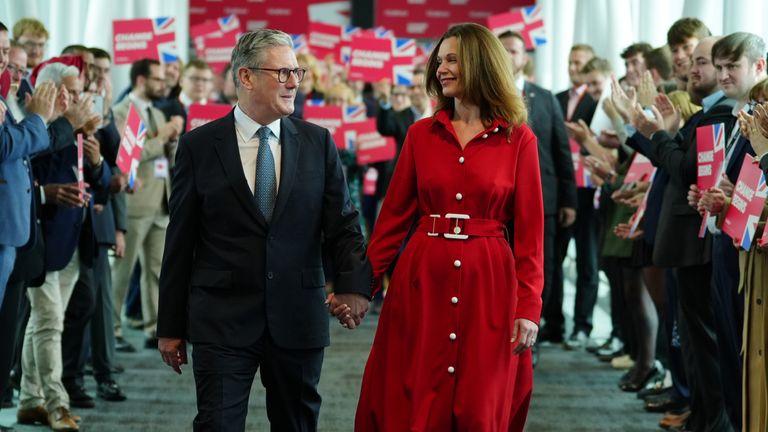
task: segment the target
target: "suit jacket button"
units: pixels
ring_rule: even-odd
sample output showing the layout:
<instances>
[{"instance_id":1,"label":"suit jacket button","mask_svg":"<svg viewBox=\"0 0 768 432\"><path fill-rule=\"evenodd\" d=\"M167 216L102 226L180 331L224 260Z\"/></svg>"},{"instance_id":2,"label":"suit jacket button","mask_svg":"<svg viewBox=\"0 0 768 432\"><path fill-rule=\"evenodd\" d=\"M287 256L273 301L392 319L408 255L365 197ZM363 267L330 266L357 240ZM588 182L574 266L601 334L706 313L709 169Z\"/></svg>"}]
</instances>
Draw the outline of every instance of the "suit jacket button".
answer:
<instances>
[{"instance_id":1,"label":"suit jacket button","mask_svg":"<svg viewBox=\"0 0 768 432\"><path fill-rule=\"evenodd\" d=\"M274 276L273 272L268 272L267 274L267 278L271 280L275 277Z\"/></svg>"}]
</instances>

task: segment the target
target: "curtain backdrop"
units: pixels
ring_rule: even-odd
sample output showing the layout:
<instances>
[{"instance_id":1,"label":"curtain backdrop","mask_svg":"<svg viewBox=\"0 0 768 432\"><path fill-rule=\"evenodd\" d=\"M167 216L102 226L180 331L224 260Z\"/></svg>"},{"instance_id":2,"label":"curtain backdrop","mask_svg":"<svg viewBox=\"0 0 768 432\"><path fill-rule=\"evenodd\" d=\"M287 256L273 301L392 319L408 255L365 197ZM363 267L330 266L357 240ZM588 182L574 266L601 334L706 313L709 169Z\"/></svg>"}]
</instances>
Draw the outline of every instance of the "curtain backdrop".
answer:
<instances>
[{"instance_id":1,"label":"curtain backdrop","mask_svg":"<svg viewBox=\"0 0 768 432\"><path fill-rule=\"evenodd\" d=\"M549 35L549 43L537 49L535 56L538 83L557 92L568 87L567 57L570 46L575 43L588 43L594 47L598 55L609 58L618 76L624 74L624 66L619 54L623 48L636 41L645 41L657 47L666 43L666 31L674 21L683 16L690 16L702 19L715 34L725 34L736 31L750 31L768 39L768 33L763 23L768 21L768 8L762 0L537 0L543 6ZM77 43L105 48L111 51L111 20L117 19L157 17L171 15L177 18L177 39L179 47L188 47L188 0L125 0L118 2L102 0L4 0L0 5L0 20L10 28L17 19L27 16L36 17L45 23L51 34L46 53L51 57L67 45ZM128 86L128 66L114 67L113 78L116 90ZM187 50L181 50L181 59L188 59Z\"/></svg>"}]
</instances>

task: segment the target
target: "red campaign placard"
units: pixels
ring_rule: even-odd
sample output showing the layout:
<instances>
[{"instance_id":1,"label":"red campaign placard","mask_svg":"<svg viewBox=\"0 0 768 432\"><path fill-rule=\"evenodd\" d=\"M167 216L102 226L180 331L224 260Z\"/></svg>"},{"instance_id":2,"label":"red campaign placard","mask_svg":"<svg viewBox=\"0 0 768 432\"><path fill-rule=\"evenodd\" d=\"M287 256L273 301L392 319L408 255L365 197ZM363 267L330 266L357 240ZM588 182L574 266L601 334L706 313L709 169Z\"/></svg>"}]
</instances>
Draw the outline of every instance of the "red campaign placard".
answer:
<instances>
[{"instance_id":1,"label":"red campaign placard","mask_svg":"<svg viewBox=\"0 0 768 432\"><path fill-rule=\"evenodd\" d=\"M389 0L375 2L375 24L390 29L399 37L424 38L438 38L453 24L465 22L472 22L485 25L488 17L492 15L508 12L511 8L527 6L534 4L532 0L509 0L505 1L491 0L452 0L448 3L444 0Z\"/></svg>"},{"instance_id":2,"label":"red campaign placard","mask_svg":"<svg viewBox=\"0 0 768 432\"><path fill-rule=\"evenodd\" d=\"M209 65L215 74L221 74L224 70L231 60L233 50L237 42L236 36L231 35L226 35L222 37L216 37L206 38L202 49L197 50L198 57L206 61Z\"/></svg>"},{"instance_id":3,"label":"red campaign placard","mask_svg":"<svg viewBox=\"0 0 768 432\"><path fill-rule=\"evenodd\" d=\"M140 160L143 147L146 136L147 130L134 105L130 104L125 127L123 133L116 161L116 164L123 174L133 173Z\"/></svg>"},{"instance_id":4,"label":"red campaign placard","mask_svg":"<svg viewBox=\"0 0 768 432\"><path fill-rule=\"evenodd\" d=\"M634 235L638 227L644 216L644 213L647 207L647 201L652 187L653 179L657 171L654 167L651 173L649 179L651 184L646 191L642 201L640 205L636 211L632 216L629 221L630 227L630 236Z\"/></svg>"},{"instance_id":5,"label":"red campaign placard","mask_svg":"<svg viewBox=\"0 0 768 432\"><path fill-rule=\"evenodd\" d=\"M113 20L113 42L114 64L129 64L145 58L156 59L163 63L176 61L178 57L176 45L175 18L171 17L163 17L154 19L146 18L142 19L118 20Z\"/></svg>"},{"instance_id":6,"label":"red campaign placard","mask_svg":"<svg viewBox=\"0 0 768 432\"><path fill-rule=\"evenodd\" d=\"M318 106L311 104L305 104L303 116L304 120L325 128L329 130L333 138L337 148L344 149L344 141L342 129L343 121L342 107L338 106Z\"/></svg>"},{"instance_id":7,"label":"red campaign placard","mask_svg":"<svg viewBox=\"0 0 768 432\"><path fill-rule=\"evenodd\" d=\"M342 26L313 22L309 24L309 30L308 43L310 52L316 57L321 60L326 59L329 55L333 56L336 60L340 59L340 49L344 30Z\"/></svg>"},{"instance_id":8,"label":"red campaign placard","mask_svg":"<svg viewBox=\"0 0 768 432\"><path fill-rule=\"evenodd\" d=\"M396 145L394 139L390 137L384 137L380 135L376 127L376 123L374 119L370 119L362 122L346 125L345 139L350 140L352 135L354 138L357 164L361 165L390 160L394 158L396 149Z\"/></svg>"},{"instance_id":9,"label":"red campaign placard","mask_svg":"<svg viewBox=\"0 0 768 432\"><path fill-rule=\"evenodd\" d=\"M543 17L543 12L541 6L537 5L522 8L518 8L513 11L491 16L487 20L487 26L497 35L507 31L513 31L519 33L523 38L525 43L526 49L532 49L538 46L545 44L547 40Z\"/></svg>"},{"instance_id":10,"label":"red campaign placard","mask_svg":"<svg viewBox=\"0 0 768 432\"><path fill-rule=\"evenodd\" d=\"M187 115L187 132L210 122L221 118L227 115L232 109L232 105L211 103L203 105L194 103L190 105Z\"/></svg>"},{"instance_id":11,"label":"red campaign placard","mask_svg":"<svg viewBox=\"0 0 768 432\"><path fill-rule=\"evenodd\" d=\"M723 164L725 151L725 139L724 132L725 128L723 123L716 124L698 127L696 131L697 161L697 185L699 189L703 191L715 186L718 182L721 172Z\"/></svg>"},{"instance_id":12,"label":"red campaign placard","mask_svg":"<svg viewBox=\"0 0 768 432\"><path fill-rule=\"evenodd\" d=\"M575 178L577 187L586 188L593 188L591 177L591 173L584 163L584 156L581 155L581 147L578 142L571 138L569 138L569 143L574 169Z\"/></svg>"},{"instance_id":13,"label":"red campaign placard","mask_svg":"<svg viewBox=\"0 0 768 432\"><path fill-rule=\"evenodd\" d=\"M745 157L737 182L734 188L731 202L722 225L723 232L731 237L743 250L749 250L751 244L754 239L758 222L762 212L768 190L762 170L752 162L751 157Z\"/></svg>"},{"instance_id":14,"label":"red campaign placard","mask_svg":"<svg viewBox=\"0 0 768 432\"><path fill-rule=\"evenodd\" d=\"M353 80L363 80L367 82L376 82L382 80L392 80L392 72L390 68L392 56L392 41L388 39L357 37L352 39L351 44L351 48L350 67L348 75L348 79Z\"/></svg>"},{"instance_id":15,"label":"red campaign placard","mask_svg":"<svg viewBox=\"0 0 768 432\"><path fill-rule=\"evenodd\" d=\"M654 169L654 168L650 160L641 154L636 152L633 157L632 163L631 164L624 179L624 183L626 184L638 181L647 181Z\"/></svg>"}]
</instances>

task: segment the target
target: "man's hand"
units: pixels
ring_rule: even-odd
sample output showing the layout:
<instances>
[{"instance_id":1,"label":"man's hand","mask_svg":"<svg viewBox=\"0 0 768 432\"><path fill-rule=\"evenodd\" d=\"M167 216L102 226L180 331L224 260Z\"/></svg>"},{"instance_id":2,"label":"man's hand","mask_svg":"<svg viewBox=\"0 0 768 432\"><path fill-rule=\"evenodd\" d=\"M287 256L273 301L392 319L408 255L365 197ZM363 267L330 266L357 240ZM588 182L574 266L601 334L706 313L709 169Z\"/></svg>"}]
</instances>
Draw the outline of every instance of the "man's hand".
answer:
<instances>
[{"instance_id":1,"label":"man's hand","mask_svg":"<svg viewBox=\"0 0 768 432\"><path fill-rule=\"evenodd\" d=\"M83 154L90 164L95 167L98 166L101 159L100 149L100 145L97 139L91 135L84 138L83 143Z\"/></svg>"},{"instance_id":2,"label":"man's hand","mask_svg":"<svg viewBox=\"0 0 768 432\"><path fill-rule=\"evenodd\" d=\"M730 180L725 173L723 173L718 183L717 187L722 190L724 194L728 197L732 197L733 193L734 185Z\"/></svg>"},{"instance_id":3,"label":"man's hand","mask_svg":"<svg viewBox=\"0 0 768 432\"><path fill-rule=\"evenodd\" d=\"M656 107L661 115L667 131L673 136L676 134L680 127L681 119L681 114L666 94L658 94L655 100L654 106Z\"/></svg>"},{"instance_id":4,"label":"man's hand","mask_svg":"<svg viewBox=\"0 0 768 432\"><path fill-rule=\"evenodd\" d=\"M701 197L698 203L698 209L708 211L712 215L717 215L723 210L726 196L722 189L714 187L702 193Z\"/></svg>"},{"instance_id":5,"label":"man's hand","mask_svg":"<svg viewBox=\"0 0 768 432\"><path fill-rule=\"evenodd\" d=\"M619 139L618 134L613 130L609 129L605 129L600 131L600 133L597 138L598 143L602 146L609 149L616 149L620 148L622 143ZM606 99L607 102L610 99Z\"/></svg>"},{"instance_id":6,"label":"man's hand","mask_svg":"<svg viewBox=\"0 0 768 432\"><path fill-rule=\"evenodd\" d=\"M701 197L701 192L696 184L691 184L688 191L687 196L688 205L693 208L699 211L698 204ZM700 213L704 213L700 211Z\"/></svg>"},{"instance_id":7,"label":"man's hand","mask_svg":"<svg viewBox=\"0 0 768 432\"><path fill-rule=\"evenodd\" d=\"M656 132L665 129L664 121L660 112L653 106L650 107L654 115L654 119L647 118L642 108L638 106L634 109L632 117L632 123L639 133L649 139Z\"/></svg>"},{"instance_id":8,"label":"man's hand","mask_svg":"<svg viewBox=\"0 0 768 432\"><path fill-rule=\"evenodd\" d=\"M615 173L610 165L605 161L595 156L587 156L584 161L587 167L593 175L598 177L604 181L610 177L612 182L614 179Z\"/></svg>"},{"instance_id":9,"label":"man's hand","mask_svg":"<svg viewBox=\"0 0 768 432\"><path fill-rule=\"evenodd\" d=\"M539 328L538 325L533 322L523 318L515 319L514 327L510 343L518 342L513 352L515 354L520 354L531 347L535 344Z\"/></svg>"},{"instance_id":10,"label":"man's hand","mask_svg":"<svg viewBox=\"0 0 768 432\"><path fill-rule=\"evenodd\" d=\"M658 93L656 88L650 71L645 71L638 86L637 93L638 102L640 103L642 107L649 107L653 105Z\"/></svg>"},{"instance_id":11,"label":"man's hand","mask_svg":"<svg viewBox=\"0 0 768 432\"><path fill-rule=\"evenodd\" d=\"M69 108L62 115L68 120L72 126L73 130L79 130L89 121L92 116L91 111L92 110L91 106L93 102L91 95L86 95L85 97L80 99L78 103L70 104Z\"/></svg>"},{"instance_id":12,"label":"man's hand","mask_svg":"<svg viewBox=\"0 0 768 432\"><path fill-rule=\"evenodd\" d=\"M116 194L125 190L128 184L128 180L127 180L126 176L118 174L113 174L110 180L109 189L109 193Z\"/></svg>"},{"instance_id":13,"label":"man's hand","mask_svg":"<svg viewBox=\"0 0 768 432\"><path fill-rule=\"evenodd\" d=\"M612 88L611 98L614 108L621 117L625 123L630 123L632 113L637 103L637 96L635 91L632 87L626 93L618 82L615 77L611 77L611 90Z\"/></svg>"},{"instance_id":14,"label":"man's hand","mask_svg":"<svg viewBox=\"0 0 768 432\"><path fill-rule=\"evenodd\" d=\"M181 364L188 364L185 340L181 339L171 338L166 338L160 337L158 344L158 350L160 351L163 361L174 370L177 374L181 374Z\"/></svg>"},{"instance_id":15,"label":"man's hand","mask_svg":"<svg viewBox=\"0 0 768 432\"><path fill-rule=\"evenodd\" d=\"M365 297L359 294L330 294L326 300L330 313L338 319L342 325L350 329L353 329L359 326L369 307L369 300Z\"/></svg>"},{"instance_id":16,"label":"man's hand","mask_svg":"<svg viewBox=\"0 0 768 432\"><path fill-rule=\"evenodd\" d=\"M590 128L581 118L578 122L565 122L566 129L569 136L576 141L582 146L585 140L592 134Z\"/></svg>"},{"instance_id":17,"label":"man's hand","mask_svg":"<svg viewBox=\"0 0 768 432\"><path fill-rule=\"evenodd\" d=\"M89 193L80 190L77 183L70 183L66 184L47 184L43 186L44 193L46 199L46 203L50 203L64 207L73 208L82 208L86 206L90 200L91 196Z\"/></svg>"},{"instance_id":18,"label":"man's hand","mask_svg":"<svg viewBox=\"0 0 768 432\"><path fill-rule=\"evenodd\" d=\"M742 112L739 113L740 117L740 124L743 131L746 127L747 137L758 159L768 151L768 139L764 134L762 129L760 123L768 119L768 111L761 105L755 106L754 117ZM742 118L747 119L747 121L742 120Z\"/></svg>"},{"instance_id":19,"label":"man's hand","mask_svg":"<svg viewBox=\"0 0 768 432\"><path fill-rule=\"evenodd\" d=\"M40 115L47 124L53 117L54 113L54 108L56 104L56 88L53 82L48 81L37 86L32 96L27 95L26 107L29 112Z\"/></svg>"},{"instance_id":20,"label":"man's hand","mask_svg":"<svg viewBox=\"0 0 768 432\"><path fill-rule=\"evenodd\" d=\"M558 219L560 226L566 228L570 226L575 222L576 216L576 209L568 207L564 207L559 209L558 214Z\"/></svg>"},{"instance_id":21,"label":"man's hand","mask_svg":"<svg viewBox=\"0 0 768 432\"><path fill-rule=\"evenodd\" d=\"M634 233L630 234L631 229L631 225L627 223L619 223L614 229L614 234L618 237L627 240L636 240L641 238L644 234L643 230L637 229Z\"/></svg>"},{"instance_id":22,"label":"man's hand","mask_svg":"<svg viewBox=\"0 0 768 432\"><path fill-rule=\"evenodd\" d=\"M55 103L54 112L51 121L55 120L62 116L64 112L68 110L71 104L71 97L65 86L62 84L57 91L56 99Z\"/></svg>"},{"instance_id":23,"label":"man's hand","mask_svg":"<svg viewBox=\"0 0 768 432\"><path fill-rule=\"evenodd\" d=\"M125 254L126 241L125 240L125 233L121 230L116 230L115 237L115 244L113 248L116 258L123 258Z\"/></svg>"}]
</instances>

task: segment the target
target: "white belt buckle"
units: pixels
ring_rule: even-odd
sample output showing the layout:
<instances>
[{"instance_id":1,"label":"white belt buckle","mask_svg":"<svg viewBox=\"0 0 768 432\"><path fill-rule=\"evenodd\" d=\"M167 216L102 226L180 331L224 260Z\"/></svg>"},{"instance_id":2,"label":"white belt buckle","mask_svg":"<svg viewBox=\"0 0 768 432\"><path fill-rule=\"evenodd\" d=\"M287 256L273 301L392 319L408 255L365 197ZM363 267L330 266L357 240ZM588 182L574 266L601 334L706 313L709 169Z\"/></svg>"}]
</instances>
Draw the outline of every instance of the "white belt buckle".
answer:
<instances>
[{"instance_id":1,"label":"white belt buckle","mask_svg":"<svg viewBox=\"0 0 768 432\"><path fill-rule=\"evenodd\" d=\"M444 233L443 236L448 239L459 239L463 240L469 238L469 236L465 234L461 234L462 230L461 226L459 224L459 220L469 220L470 216L467 214L463 214L447 213L444 217L447 219L456 219L456 224L452 229L454 233Z\"/></svg>"},{"instance_id":2,"label":"white belt buckle","mask_svg":"<svg viewBox=\"0 0 768 432\"><path fill-rule=\"evenodd\" d=\"M438 214L432 214L428 216L432 218L433 218L432 230L428 232L427 233L428 236L435 237L439 236L439 233L435 232L436 224L436 220L442 216Z\"/></svg>"}]
</instances>

